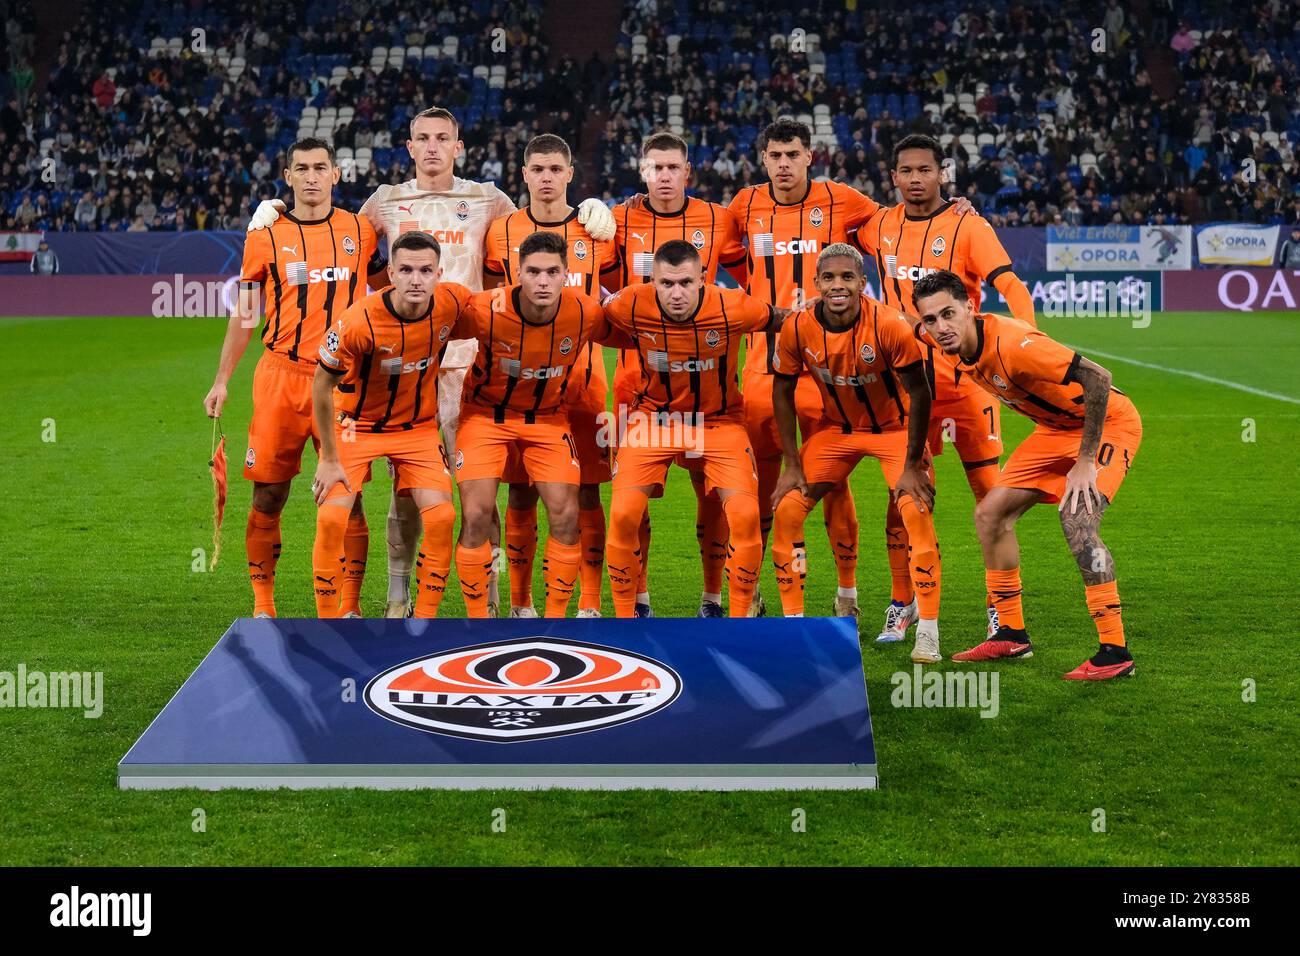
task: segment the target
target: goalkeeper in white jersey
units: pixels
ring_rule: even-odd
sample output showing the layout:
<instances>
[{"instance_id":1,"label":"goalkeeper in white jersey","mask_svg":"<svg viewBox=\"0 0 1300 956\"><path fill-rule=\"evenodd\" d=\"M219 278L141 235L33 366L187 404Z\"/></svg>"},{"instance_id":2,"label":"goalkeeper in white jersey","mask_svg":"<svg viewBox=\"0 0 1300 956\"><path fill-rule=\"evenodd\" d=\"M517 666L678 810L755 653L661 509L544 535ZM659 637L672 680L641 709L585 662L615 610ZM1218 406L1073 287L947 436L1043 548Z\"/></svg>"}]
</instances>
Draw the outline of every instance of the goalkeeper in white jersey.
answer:
<instances>
[{"instance_id":1,"label":"goalkeeper in white jersey","mask_svg":"<svg viewBox=\"0 0 1300 956\"><path fill-rule=\"evenodd\" d=\"M422 231L437 239L442 249L440 281L457 282L476 292L482 289L483 245L492 221L516 211L515 203L493 184L469 181L455 176L455 163L465 150L456 118L448 111L437 107L424 110L411 119L407 149L415 165L415 178L397 185L381 184L360 209L389 245L403 232ZM410 497L394 495L388 518L388 593L385 617L405 617L410 611L410 575L422 527L418 511ZM439 417L448 457L453 460L464 378L477 353L477 340L456 340L448 344L439 380ZM616 229L611 211L598 199L587 199L579 207L579 219L594 240L609 240ZM277 200L260 203L248 229L264 228L276 219L284 205ZM489 597L489 614L496 616L499 602L494 572ZM500 534L497 526L489 536L496 555Z\"/></svg>"}]
</instances>

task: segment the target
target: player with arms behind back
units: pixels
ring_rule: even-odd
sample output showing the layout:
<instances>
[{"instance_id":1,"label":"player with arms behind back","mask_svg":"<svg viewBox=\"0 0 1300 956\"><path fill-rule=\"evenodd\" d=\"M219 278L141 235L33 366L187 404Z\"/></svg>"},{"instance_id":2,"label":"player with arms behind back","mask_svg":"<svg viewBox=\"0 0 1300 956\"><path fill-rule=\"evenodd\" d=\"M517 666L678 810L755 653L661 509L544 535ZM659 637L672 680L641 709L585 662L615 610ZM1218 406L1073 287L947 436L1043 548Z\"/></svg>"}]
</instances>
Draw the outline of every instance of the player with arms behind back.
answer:
<instances>
[{"instance_id":1,"label":"player with arms behind back","mask_svg":"<svg viewBox=\"0 0 1300 956\"><path fill-rule=\"evenodd\" d=\"M332 189L341 177L330 144L312 137L292 144L286 155L285 181L293 193L295 205L272 227L246 235L239 302L228 324L216 378L203 404L210 417L219 417L226 400L227 385L256 327L256 305L260 291L266 291L266 320L261 336L266 348L256 367L253 384L253 409L243 475L255 483L246 531L247 557L256 617L275 617L275 571L281 549L280 518L294 476L300 471L302 451L309 439L319 448L320 436L311 413L311 385L316 355L324 337L348 307L365 294L367 273L376 250L376 234L366 218L332 207ZM360 617L359 597L370 535L358 495L346 527L347 562L341 587L343 614Z\"/></svg>"},{"instance_id":2,"label":"player with arms behind back","mask_svg":"<svg viewBox=\"0 0 1300 956\"><path fill-rule=\"evenodd\" d=\"M341 564L345 516L374 459L386 456L396 467L396 488L407 493L419 511L424 535L418 566L417 617L435 617L449 577L454 513L451 478L438 430L439 365L451 335L468 307L470 292L459 284L439 282L440 244L427 234L411 231L393 242L388 270L393 287L366 297L344 314L337 329L326 332L313 385L313 406L322 449L312 489L319 508L312 569L319 617L335 617L338 611L335 575Z\"/></svg>"},{"instance_id":3,"label":"player with arms behind back","mask_svg":"<svg viewBox=\"0 0 1300 956\"><path fill-rule=\"evenodd\" d=\"M1072 680L1103 680L1133 674L1135 665L1126 645L1113 559L1098 534L1100 522L1128 472L1142 439L1142 423L1133 402L1112 386L1109 371L1015 319L978 312L960 276L942 270L918 280L911 295L928 341L957 359L957 368L987 393L1035 422L1035 429L1009 456L995 484L976 506L975 521L986 565L986 587L996 603L1000 629L979 645L952 658L963 662L1032 656L1032 648L1023 619L1019 547L1014 528L1020 517L1038 502L1057 503L1065 538L1084 579L1087 605L1101 641L1097 653L1064 676Z\"/></svg>"},{"instance_id":4,"label":"player with arms behind back","mask_svg":"<svg viewBox=\"0 0 1300 956\"><path fill-rule=\"evenodd\" d=\"M961 277L973 302L978 308L984 282L991 282L1005 298L1013 315L1032 326L1035 312L1029 291L1013 271L1010 258L987 221L972 213L964 200L950 201L942 198L943 158L940 143L931 136L912 134L895 143L891 177L904 202L879 212L851 234L850 241L876 262L881 282L881 301L910 317L914 282L942 268ZM932 455L940 455L946 437L955 445L977 503L996 482L1002 450L999 405L957 370L955 359L926 344L922 349L934 400L930 422L929 444ZM892 497L886 519L886 542L893 590L879 642L901 641L919 613L909 562L909 532ZM989 635L996 631L996 611L989 599Z\"/></svg>"},{"instance_id":5,"label":"player with arms behind back","mask_svg":"<svg viewBox=\"0 0 1300 956\"><path fill-rule=\"evenodd\" d=\"M618 268L615 243L594 241L578 222L578 210L568 205L566 193L574 171L569 145L555 134L540 134L529 141L524 150L524 179L529 192L529 206L495 221L489 230L484 259L484 288L518 282L522 241L538 230L560 235L567 246L567 285L589 296L599 296L603 278ZM600 433L599 420L605 413L608 383L601 347L590 341L582 350L565 389L565 405L582 473L579 491L579 520L582 554L578 617L599 617L604 564L605 516L598 486L610 480L610 453L596 441ZM511 455L502 479L510 485L506 514L505 551L510 571L511 617L537 617L531 590L537 541L539 495L517 455Z\"/></svg>"}]
</instances>

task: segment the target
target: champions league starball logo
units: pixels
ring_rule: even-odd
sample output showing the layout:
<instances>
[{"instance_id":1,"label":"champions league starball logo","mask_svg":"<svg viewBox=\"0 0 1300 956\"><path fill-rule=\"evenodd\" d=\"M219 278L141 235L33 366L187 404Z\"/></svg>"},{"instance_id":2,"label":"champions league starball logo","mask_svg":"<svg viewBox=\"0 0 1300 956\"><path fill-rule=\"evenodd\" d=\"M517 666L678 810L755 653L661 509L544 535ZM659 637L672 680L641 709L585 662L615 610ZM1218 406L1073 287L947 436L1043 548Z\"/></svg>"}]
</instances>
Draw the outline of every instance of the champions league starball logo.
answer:
<instances>
[{"instance_id":1,"label":"champions league starball logo","mask_svg":"<svg viewBox=\"0 0 1300 956\"><path fill-rule=\"evenodd\" d=\"M411 728L432 733L495 742L544 739L599 730L645 717L671 705L681 693L682 681L674 669L645 655L561 638L531 637L463 647L411 660L376 675L364 689L366 706L382 717Z\"/></svg>"}]
</instances>

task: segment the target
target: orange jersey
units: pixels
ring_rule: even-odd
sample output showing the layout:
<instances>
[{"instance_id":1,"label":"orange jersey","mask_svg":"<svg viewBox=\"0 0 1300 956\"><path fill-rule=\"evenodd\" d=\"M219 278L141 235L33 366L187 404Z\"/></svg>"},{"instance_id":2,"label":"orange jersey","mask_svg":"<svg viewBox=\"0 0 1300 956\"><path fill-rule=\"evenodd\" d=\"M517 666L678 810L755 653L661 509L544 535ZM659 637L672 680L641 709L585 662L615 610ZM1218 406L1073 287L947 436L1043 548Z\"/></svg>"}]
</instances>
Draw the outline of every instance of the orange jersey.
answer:
<instances>
[{"instance_id":1,"label":"orange jersey","mask_svg":"<svg viewBox=\"0 0 1300 956\"><path fill-rule=\"evenodd\" d=\"M563 236L568 246L568 284L589 296L599 296L602 273L612 273L619 267L615 242L595 242L578 222L576 208L560 222L542 222L534 218L528 207L494 220L489 229L485 242L483 270L489 275L501 277L506 285L518 282L519 245L527 236L540 231L553 232Z\"/></svg>"},{"instance_id":2,"label":"orange jersey","mask_svg":"<svg viewBox=\"0 0 1300 956\"><path fill-rule=\"evenodd\" d=\"M1084 424L1084 397L1082 384L1068 380L1081 359L1079 354L1016 319L992 314L975 314L977 343L975 359L969 363L957 356L956 368L990 394L1040 425L1059 430L1079 430ZM1112 387L1107 413L1107 420L1136 412L1130 399ZM928 341L929 335L921 331L921 336Z\"/></svg>"},{"instance_id":3,"label":"orange jersey","mask_svg":"<svg viewBox=\"0 0 1300 956\"><path fill-rule=\"evenodd\" d=\"M439 282L424 315L408 320L395 313L391 301L392 289L367 296L342 314L337 327L326 332L319 349L319 365L341 377L335 393L335 409L359 427L375 432L406 430L437 417L437 392L440 363L449 339L460 337L455 329L464 324L472 292L457 283Z\"/></svg>"},{"instance_id":4,"label":"orange jersey","mask_svg":"<svg viewBox=\"0 0 1300 956\"><path fill-rule=\"evenodd\" d=\"M908 404L906 391L894 370L920 364L921 354L909 325L897 311L863 295L858 320L848 329L838 330L826 327L822 303L787 317L778 336L772 365L776 374L795 378L807 370L821 392L824 418L841 426L842 431L888 432L904 428Z\"/></svg>"},{"instance_id":5,"label":"orange jersey","mask_svg":"<svg viewBox=\"0 0 1300 956\"><path fill-rule=\"evenodd\" d=\"M480 342L473 369L465 384L464 404L490 410L498 421L503 421L508 413L523 415L526 421L557 411L564 402L571 375L592 341L603 341L613 333L599 302L572 288L564 288L553 320L537 324L522 318L519 286L509 286L474 294L465 322L457 328L457 337L476 338Z\"/></svg>"},{"instance_id":6,"label":"orange jersey","mask_svg":"<svg viewBox=\"0 0 1300 956\"><path fill-rule=\"evenodd\" d=\"M875 201L847 185L826 181L810 181L803 199L793 203L779 203L770 183L744 188L737 193L729 207L749 241L747 292L779 308L801 309L805 301L817 295L814 282L818 255L826 245L846 241L850 230L868 220L880 207ZM775 339L759 333L747 342L745 374L772 374L772 357L775 347Z\"/></svg>"},{"instance_id":7,"label":"orange jersey","mask_svg":"<svg viewBox=\"0 0 1300 956\"><path fill-rule=\"evenodd\" d=\"M698 308L687 321L668 319L659 306L654 285L640 284L611 297L604 305L610 323L634 338L641 371L634 408L722 416L744 413L736 375L742 335L767 328L774 313L769 305L736 289L725 289L709 284L702 286Z\"/></svg>"},{"instance_id":8,"label":"orange jersey","mask_svg":"<svg viewBox=\"0 0 1300 956\"><path fill-rule=\"evenodd\" d=\"M991 282L1013 268L1009 257L988 221L976 215L955 213L952 202L946 202L929 216L910 217L902 204L881 211L851 235L850 241L866 255L876 260L881 285L880 300L903 313L916 314L911 297L914 283L923 276L939 270L952 271L960 277L977 310L981 301L983 281ZM926 347L926 369L937 401L948 401L974 391L969 385L963 388L954 357Z\"/></svg>"},{"instance_id":9,"label":"orange jersey","mask_svg":"<svg viewBox=\"0 0 1300 956\"><path fill-rule=\"evenodd\" d=\"M367 268L377 248L377 236L370 222L362 216L333 207L322 220L302 222L286 211L271 227L246 234L241 276L241 283L257 283L263 286L266 318L261 337L269 350L286 355L291 361L313 362L325 333L366 291Z\"/></svg>"},{"instance_id":10,"label":"orange jersey","mask_svg":"<svg viewBox=\"0 0 1300 956\"><path fill-rule=\"evenodd\" d=\"M645 195L618 205L613 208L617 229L615 240L620 263L611 288L621 288L650 281L653 254L662 244L671 240L687 240L698 250L703 264L705 280L713 284L719 266L726 268L744 263L746 255L737 223L726 207L688 196L683 207L674 213L662 214L655 212Z\"/></svg>"}]
</instances>

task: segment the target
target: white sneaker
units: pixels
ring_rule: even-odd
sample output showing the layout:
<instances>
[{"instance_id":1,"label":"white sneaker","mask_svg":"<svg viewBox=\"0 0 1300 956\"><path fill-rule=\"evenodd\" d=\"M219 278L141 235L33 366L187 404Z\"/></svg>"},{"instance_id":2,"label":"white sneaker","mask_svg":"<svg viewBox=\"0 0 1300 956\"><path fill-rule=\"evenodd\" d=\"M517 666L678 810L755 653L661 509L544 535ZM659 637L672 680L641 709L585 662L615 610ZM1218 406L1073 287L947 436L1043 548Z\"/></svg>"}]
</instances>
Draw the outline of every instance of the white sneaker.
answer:
<instances>
[{"instance_id":1,"label":"white sneaker","mask_svg":"<svg viewBox=\"0 0 1300 956\"><path fill-rule=\"evenodd\" d=\"M579 619L594 619L603 617L600 610L595 608L580 608L577 612L576 617Z\"/></svg>"},{"instance_id":2,"label":"white sneaker","mask_svg":"<svg viewBox=\"0 0 1300 956\"><path fill-rule=\"evenodd\" d=\"M748 617L753 618L765 616L766 610L765 602L760 591L756 588L754 594L748 613Z\"/></svg>"},{"instance_id":3,"label":"white sneaker","mask_svg":"<svg viewBox=\"0 0 1300 956\"><path fill-rule=\"evenodd\" d=\"M987 638L992 639L999 629L1000 623L998 609L994 606L990 605L987 609L988 619L988 627Z\"/></svg>"},{"instance_id":4,"label":"white sneaker","mask_svg":"<svg viewBox=\"0 0 1300 956\"><path fill-rule=\"evenodd\" d=\"M939 637L937 624L922 624L917 627L915 642L911 655L911 660L915 663L938 663L943 659L939 649Z\"/></svg>"},{"instance_id":5,"label":"white sneaker","mask_svg":"<svg viewBox=\"0 0 1300 956\"><path fill-rule=\"evenodd\" d=\"M271 614L264 612L256 612L253 619L273 619Z\"/></svg>"},{"instance_id":6,"label":"white sneaker","mask_svg":"<svg viewBox=\"0 0 1300 956\"><path fill-rule=\"evenodd\" d=\"M918 620L919 614L915 598L909 604L904 607L892 602L887 608L884 628L876 639L876 643L891 643L900 642L905 639L907 629Z\"/></svg>"},{"instance_id":7,"label":"white sneaker","mask_svg":"<svg viewBox=\"0 0 1300 956\"><path fill-rule=\"evenodd\" d=\"M362 615L359 613L354 611L350 611L343 615L342 614L342 618L347 619L361 619Z\"/></svg>"},{"instance_id":8,"label":"white sneaker","mask_svg":"<svg viewBox=\"0 0 1300 956\"><path fill-rule=\"evenodd\" d=\"M384 617L387 618L405 618L411 615L412 606L410 600L404 601L390 601L386 603Z\"/></svg>"},{"instance_id":9,"label":"white sneaker","mask_svg":"<svg viewBox=\"0 0 1300 956\"><path fill-rule=\"evenodd\" d=\"M528 618L530 619L539 618L535 608L531 606L512 607L510 613L510 618ZM496 615L490 612L491 617Z\"/></svg>"}]
</instances>

